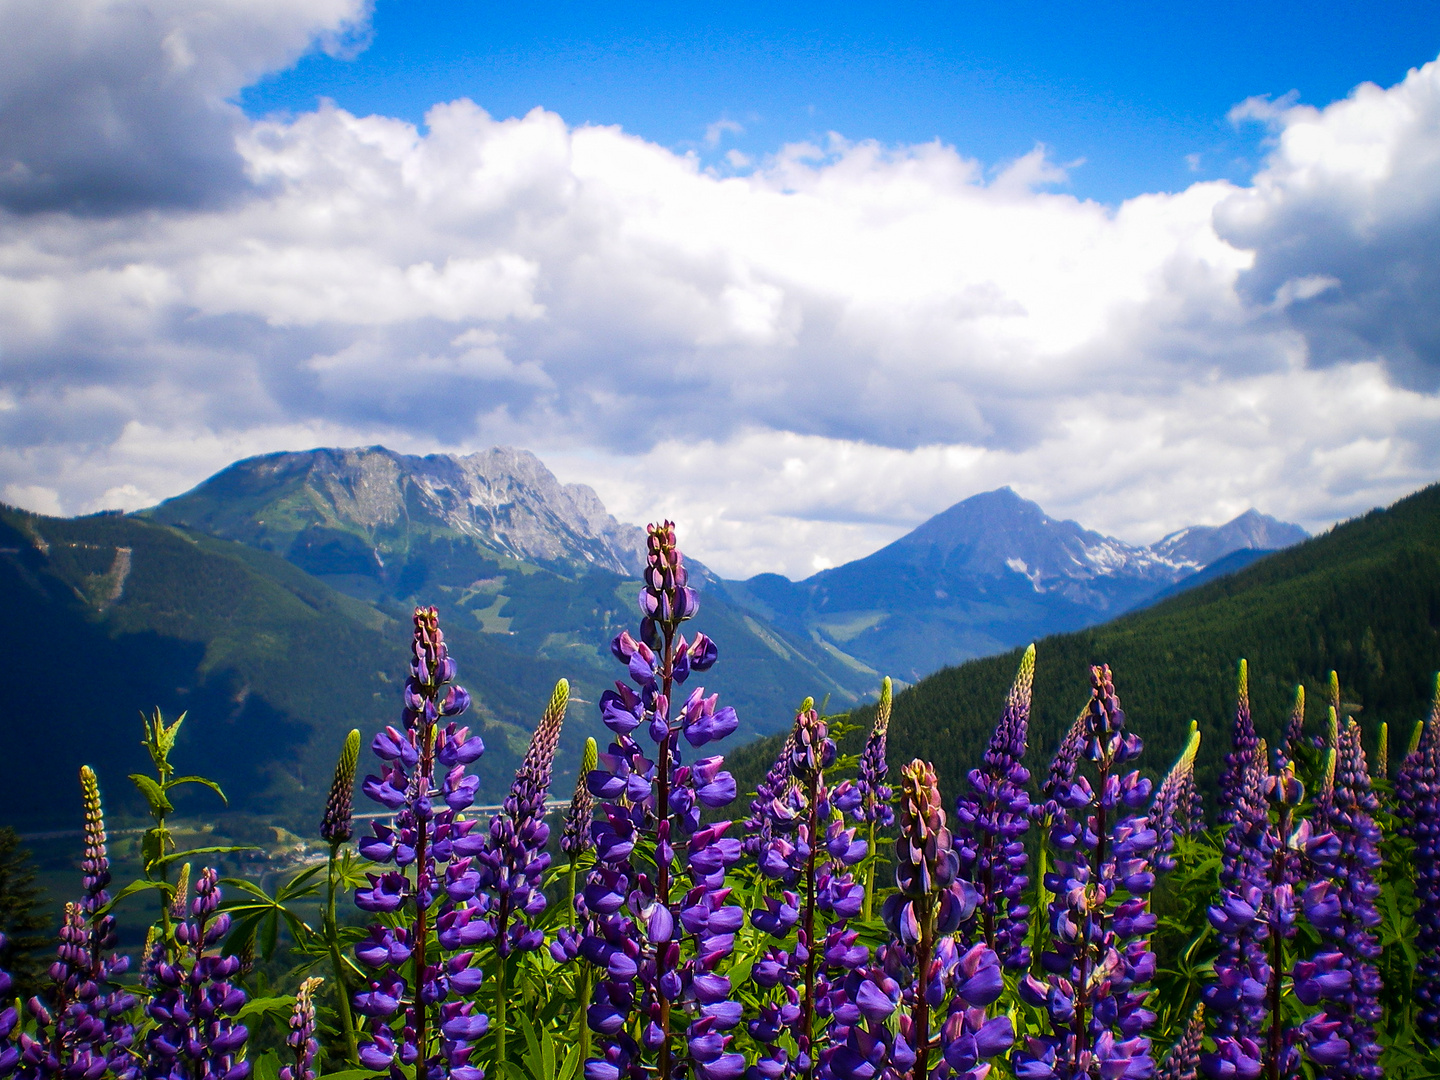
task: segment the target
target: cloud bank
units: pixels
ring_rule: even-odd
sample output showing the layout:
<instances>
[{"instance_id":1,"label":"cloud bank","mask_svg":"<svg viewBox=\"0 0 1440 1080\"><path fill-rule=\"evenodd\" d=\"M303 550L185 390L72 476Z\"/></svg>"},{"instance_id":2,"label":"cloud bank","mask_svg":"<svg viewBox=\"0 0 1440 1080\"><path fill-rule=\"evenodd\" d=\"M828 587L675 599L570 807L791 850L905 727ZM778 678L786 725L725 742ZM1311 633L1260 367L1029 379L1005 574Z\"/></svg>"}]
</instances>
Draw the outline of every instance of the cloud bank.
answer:
<instances>
[{"instance_id":1,"label":"cloud bank","mask_svg":"<svg viewBox=\"0 0 1440 1080\"><path fill-rule=\"evenodd\" d=\"M589 481L621 518L678 517L697 555L730 575L773 569L797 575L863 554L968 494L1009 483L1053 512L1138 542L1188 523L1224 521L1250 506L1314 527L1398 497L1440 472L1440 64L1427 64L1390 89L1366 85L1321 110L1285 99L1242 112L1273 127L1273 151L1248 187L1212 181L1107 207L1059 192L1065 172L1037 150L995 172L941 143L891 147L839 138L789 147L733 176L611 127L571 127L552 112L499 121L466 99L434 106L423 127L325 106L297 116L248 121L227 99L262 73L365 32L360 0L184 4L22 1L1 11L0 82L0 486L7 500L54 512L138 506L184 489L236 457L280 448L382 442L407 451L465 450L506 442L535 449L567 480ZM29 33L44 45L28 60L18 44Z\"/></svg>"}]
</instances>

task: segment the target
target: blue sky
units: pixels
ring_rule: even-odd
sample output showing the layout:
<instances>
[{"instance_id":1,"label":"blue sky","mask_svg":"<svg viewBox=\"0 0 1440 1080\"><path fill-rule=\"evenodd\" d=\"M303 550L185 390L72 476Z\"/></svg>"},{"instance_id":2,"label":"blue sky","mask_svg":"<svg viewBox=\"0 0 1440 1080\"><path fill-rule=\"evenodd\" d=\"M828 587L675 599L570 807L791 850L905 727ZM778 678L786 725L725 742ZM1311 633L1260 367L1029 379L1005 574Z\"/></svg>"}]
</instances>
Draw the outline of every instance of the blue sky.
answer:
<instances>
[{"instance_id":1,"label":"blue sky","mask_svg":"<svg viewBox=\"0 0 1440 1080\"><path fill-rule=\"evenodd\" d=\"M993 168L1045 143L1056 163L1085 162L1071 172L1070 191L1110 203L1148 191L1175 191L1201 178L1248 179L1260 161L1261 126L1228 123L1227 110L1247 97L1298 92L1302 102L1325 105L1366 80L1389 86L1440 52L1440 5L1430 2L1357 3L1057 4L733 4L729 5L505 4L467 0L379 0L370 45L350 60L315 52L244 91L239 100L251 115L310 110L322 96L353 112L420 119L434 103L468 96L496 117L520 116L538 104L574 123L610 124L718 166L731 148L758 160L789 143L837 131L849 139L911 144L937 138ZM727 127L707 146L705 135L718 120L738 124L744 132Z\"/></svg>"}]
</instances>

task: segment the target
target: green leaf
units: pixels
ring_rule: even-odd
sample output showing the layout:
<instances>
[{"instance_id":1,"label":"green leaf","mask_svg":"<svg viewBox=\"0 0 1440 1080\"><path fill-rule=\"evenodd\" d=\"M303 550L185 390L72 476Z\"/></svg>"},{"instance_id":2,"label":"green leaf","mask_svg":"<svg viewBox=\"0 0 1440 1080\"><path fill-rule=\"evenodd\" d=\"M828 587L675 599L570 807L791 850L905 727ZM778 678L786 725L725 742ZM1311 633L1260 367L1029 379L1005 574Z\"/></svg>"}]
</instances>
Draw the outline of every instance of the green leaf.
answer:
<instances>
[{"instance_id":1,"label":"green leaf","mask_svg":"<svg viewBox=\"0 0 1440 1080\"><path fill-rule=\"evenodd\" d=\"M238 1015L239 1019L261 1015L272 1015L288 1017L293 1011L295 999L293 995L278 996L252 999L243 1006Z\"/></svg>"},{"instance_id":2,"label":"green leaf","mask_svg":"<svg viewBox=\"0 0 1440 1080\"><path fill-rule=\"evenodd\" d=\"M250 1059L252 1063L252 1080L278 1080L280 1069L279 1057L276 1050L272 1049L266 1051L258 1056Z\"/></svg>"},{"instance_id":3,"label":"green leaf","mask_svg":"<svg viewBox=\"0 0 1440 1080\"><path fill-rule=\"evenodd\" d=\"M224 854L260 850L252 845L229 845L227 846L210 846L190 849L163 856L153 861L150 865L155 866L164 866L181 860L190 860L192 856L206 854Z\"/></svg>"},{"instance_id":4,"label":"green leaf","mask_svg":"<svg viewBox=\"0 0 1440 1080\"><path fill-rule=\"evenodd\" d=\"M228 805L228 800L223 791L216 782L197 775L189 775L170 780L165 786L165 791L184 784L198 784L210 788Z\"/></svg>"},{"instance_id":5,"label":"green leaf","mask_svg":"<svg viewBox=\"0 0 1440 1080\"><path fill-rule=\"evenodd\" d=\"M582 1068L581 1047L578 1042L572 1044L560 1069L556 1076L556 1080L575 1080Z\"/></svg>"},{"instance_id":6,"label":"green leaf","mask_svg":"<svg viewBox=\"0 0 1440 1080\"><path fill-rule=\"evenodd\" d=\"M361 1068L345 1070L325 1074L317 1080L365 1080L382 1075L373 1071Z\"/></svg>"},{"instance_id":7,"label":"green leaf","mask_svg":"<svg viewBox=\"0 0 1440 1080\"><path fill-rule=\"evenodd\" d=\"M151 813L157 820L168 814L173 812L174 808L169 801L164 790L154 779L143 774L136 773L128 776L145 798Z\"/></svg>"},{"instance_id":8,"label":"green leaf","mask_svg":"<svg viewBox=\"0 0 1440 1080\"><path fill-rule=\"evenodd\" d=\"M174 895L174 885L165 882L141 879L137 879L126 886L113 896L107 904L100 910L102 914L108 913L122 900L143 891L152 889L161 892L167 901Z\"/></svg>"}]
</instances>

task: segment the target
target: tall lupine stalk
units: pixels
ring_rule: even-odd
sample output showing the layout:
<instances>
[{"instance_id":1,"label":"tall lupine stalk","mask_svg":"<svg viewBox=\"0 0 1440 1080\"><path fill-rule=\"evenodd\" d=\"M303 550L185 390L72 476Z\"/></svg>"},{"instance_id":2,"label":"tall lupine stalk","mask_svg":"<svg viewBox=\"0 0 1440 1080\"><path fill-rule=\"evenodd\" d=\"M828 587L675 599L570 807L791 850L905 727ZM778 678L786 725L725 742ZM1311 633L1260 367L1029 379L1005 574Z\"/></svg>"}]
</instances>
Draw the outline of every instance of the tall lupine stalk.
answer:
<instances>
[{"instance_id":1,"label":"tall lupine stalk","mask_svg":"<svg viewBox=\"0 0 1440 1080\"><path fill-rule=\"evenodd\" d=\"M1263 791L1268 771L1261 742L1255 734L1248 696L1248 670L1246 660L1239 661L1236 713L1232 728L1231 751L1225 756L1219 794L1219 820L1224 830L1220 876L1221 896L1242 894L1264 874L1262 849L1269 823L1269 810ZM1216 971L1235 981L1226 991L1238 996L1251 971L1264 966L1263 922L1253 918L1236 921L1231 929L1219 932L1220 953L1216 961ZM1264 1003L1252 994L1250 999L1214 997L1209 1001L1217 1035L1254 1039L1263 1020ZM1264 986L1252 980L1247 986Z\"/></svg>"},{"instance_id":2,"label":"tall lupine stalk","mask_svg":"<svg viewBox=\"0 0 1440 1080\"><path fill-rule=\"evenodd\" d=\"M1155 832L1157 838L1152 862L1156 869L1166 871L1174 869L1176 861L1172 854L1175 834L1184 830L1191 811L1188 800L1194 789L1194 764L1201 741L1198 725L1192 720L1189 736L1181 754L1155 794L1147 819L1148 827Z\"/></svg>"},{"instance_id":3,"label":"tall lupine stalk","mask_svg":"<svg viewBox=\"0 0 1440 1080\"><path fill-rule=\"evenodd\" d=\"M1024 840L1033 812L1025 787L1031 775L1022 763L1026 751L1035 662L1035 646L1027 647L980 767L970 770L967 777L970 790L957 798L955 836L961 876L972 883L978 895L977 917L982 938L1008 968L1023 969L1030 961L1025 939L1030 908L1020 901L1029 880L1025 873L1028 863Z\"/></svg>"},{"instance_id":4,"label":"tall lupine stalk","mask_svg":"<svg viewBox=\"0 0 1440 1080\"><path fill-rule=\"evenodd\" d=\"M369 1018L368 1037L358 1051L363 1066L399 1077L401 1067L412 1067L415 1080L480 1080L483 1072L469 1063L475 1040L487 1029L486 1018L463 998L476 992L483 976L472 964L474 946L492 937L485 896L477 894L480 874L471 865L484 846L484 835L470 835L476 823L459 815L473 803L478 780L465 771L484 751L483 741L452 721L441 727L440 719L457 716L469 708L469 693L451 682L456 672L433 607L415 610L410 675L404 690L403 733L389 726L372 741L372 749L382 763L380 776L368 775L362 788L369 797L395 813L393 827L374 822L373 836L360 843L364 857L395 868L369 876L369 886L355 891L356 906L387 921L371 925L370 936L355 949L358 960L376 973L366 990L355 995L354 1010ZM433 936L440 955L429 952Z\"/></svg>"},{"instance_id":5,"label":"tall lupine stalk","mask_svg":"<svg viewBox=\"0 0 1440 1080\"><path fill-rule=\"evenodd\" d=\"M1049 891L1047 883L1050 876L1050 839L1054 822L1061 809L1056 794L1067 789L1075 776L1081 750L1086 740L1088 704L1068 729L1053 758L1046 778L1041 787L1042 802L1032 805L1032 813L1040 826L1037 845L1036 900L1031 916L1032 965L1038 973L1038 961L1043 952L1049 933L1049 907L1055 897Z\"/></svg>"},{"instance_id":6,"label":"tall lupine stalk","mask_svg":"<svg viewBox=\"0 0 1440 1080\"><path fill-rule=\"evenodd\" d=\"M1396 798L1404 835L1414 842L1413 866L1417 909L1415 913L1416 935L1415 947L1419 957L1414 979L1414 993L1417 1005L1415 1024L1417 1033L1433 1047L1440 1047L1440 676L1437 676L1434 703L1428 722L1418 723L1396 779Z\"/></svg>"},{"instance_id":7,"label":"tall lupine stalk","mask_svg":"<svg viewBox=\"0 0 1440 1080\"><path fill-rule=\"evenodd\" d=\"M303 980L297 992L294 1006L289 1023L290 1031L286 1040L287 1047L294 1060L280 1069L279 1080L315 1080L314 1060L318 1049L318 1043L315 1037L315 1011L313 997L315 992L324 981L318 976Z\"/></svg>"},{"instance_id":8,"label":"tall lupine stalk","mask_svg":"<svg viewBox=\"0 0 1440 1080\"><path fill-rule=\"evenodd\" d=\"M880 948L871 967L853 972L844 983L844 1007L836 1012L837 1034L845 1039L830 1053L827 1075L840 1080L904 1080L926 1080L933 1075L957 1075L968 1080L981 1080L991 1068L987 1061L1013 1044L1013 1029L1008 1017L987 1018L986 1009L1004 990L999 957L982 941L964 949L952 935L975 913L975 888L959 877L959 858L948 828L933 767L917 759L902 770L899 832L895 847L897 893L887 898L881 914L895 939ZM900 1016L893 1028L886 1021L899 1008Z\"/></svg>"},{"instance_id":9,"label":"tall lupine stalk","mask_svg":"<svg viewBox=\"0 0 1440 1080\"><path fill-rule=\"evenodd\" d=\"M1348 986L1325 1001L1324 1015L1334 1029L1331 1039L1349 1044L1348 1052L1337 1060L1321 1061L1323 1076L1336 1080L1378 1080L1382 1074L1374 1026L1382 1017L1379 1003L1380 977L1376 963L1381 949L1374 931L1381 919L1375 903L1380 891L1373 878L1380 861L1379 848L1380 832L1373 819L1379 805L1371 788L1358 724L1350 719L1340 731L1335 758L1335 776L1327 823L1339 842L1339 853L1332 869L1334 884L1327 896L1307 897L1306 914L1322 933L1333 941L1340 956L1339 970L1349 974Z\"/></svg>"},{"instance_id":10,"label":"tall lupine stalk","mask_svg":"<svg viewBox=\"0 0 1440 1080\"><path fill-rule=\"evenodd\" d=\"M836 789L835 802L837 807L852 814L855 820L866 825L866 849L872 856L877 853L876 838L877 829L892 827L895 815L890 802L893 796L893 790L883 782L888 772L887 749L888 727L892 709L892 681L887 675L882 682L874 723L860 755L857 777L853 784L843 783ZM862 917L867 921L872 917L878 859L872 858L864 873L864 903Z\"/></svg>"},{"instance_id":11,"label":"tall lupine stalk","mask_svg":"<svg viewBox=\"0 0 1440 1080\"><path fill-rule=\"evenodd\" d=\"M496 1059L506 1061L508 972L507 960L512 954L536 950L544 943L544 933L529 923L545 909L547 901L541 886L551 860L547 849L550 831L545 819L545 801L551 779L553 762L569 699L569 682L562 678L556 685L499 813L491 818L486 843L476 860L477 888L490 893L492 906L486 917L497 956L495 1002ZM468 870L447 872L447 887L464 878Z\"/></svg>"},{"instance_id":12,"label":"tall lupine stalk","mask_svg":"<svg viewBox=\"0 0 1440 1080\"><path fill-rule=\"evenodd\" d=\"M566 812L560 846L569 859L567 927L575 925L578 863L580 857L593 849L591 829L594 814L595 798L588 788L588 776L598 765L598 746L594 737L587 737L570 805Z\"/></svg>"},{"instance_id":13,"label":"tall lupine stalk","mask_svg":"<svg viewBox=\"0 0 1440 1080\"><path fill-rule=\"evenodd\" d=\"M1196 1005L1181 1037L1156 1069L1155 1080L1195 1080L1198 1073L1205 1031L1205 1007L1203 1002Z\"/></svg>"},{"instance_id":14,"label":"tall lupine stalk","mask_svg":"<svg viewBox=\"0 0 1440 1080\"><path fill-rule=\"evenodd\" d=\"M592 918L580 951L608 976L598 985L586 1018L599 1038L600 1055L585 1062L586 1080L610 1080L650 1070L663 1080L692 1075L702 1080L732 1080L745 1070L744 1056L728 1049L742 1010L731 998L730 979L716 969L730 957L744 909L729 903L724 873L741 858L741 842L725 837L729 820L700 828L701 807L721 808L735 799L735 782L718 755L684 763L680 739L696 749L732 734L739 722L733 710L697 688L672 715L672 695L693 671L705 671L717 660L716 646L701 633L688 643L677 631L699 606L676 542L673 523L649 526L639 642L624 632L612 642L612 652L627 668L636 689L620 681L601 698L602 720L616 737L590 777L590 790L602 800L603 819L594 825L597 861L582 896ZM632 735L642 727L655 748L652 760ZM633 1015L640 1039L629 1033Z\"/></svg>"},{"instance_id":15,"label":"tall lupine stalk","mask_svg":"<svg viewBox=\"0 0 1440 1080\"><path fill-rule=\"evenodd\" d=\"M764 908L751 911L752 925L781 944L796 936L792 950L773 945L751 971L753 979L763 990L778 990L778 998L764 1002L749 1032L764 1048L748 1075L761 1080L798 1076L813 1077L819 1063L821 1027L836 1003L831 999L834 971L863 964L869 953L844 924L861 911L863 887L855 882L848 869L863 859L868 850L833 808L824 770L834 763L837 749L811 699L805 699L787 742L789 783L776 784L780 791L762 811L774 826L757 858L762 872L784 888L781 898L767 897ZM795 1041L798 1051L792 1058L778 1041L787 1032Z\"/></svg>"},{"instance_id":16,"label":"tall lupine stalk","mask_svg":"<svg viewBox=\"0 0 1440 1080\"><path fill-rule=\"evenodd\" d=\"M159 960L154 967L155 992L145 1008L154 1025L147 1036L145 1076L148 1080L199 1080L213 1077L219 1080L243 1080L251 1074L251 1062L240 1060L249 1031L236 1018L247 997L242 989L228 981L238 973L240 962L236 956L221 956L208 951L222 941L230 926L229 914L218 911L221 895L215 870L207 868L199 875L187 912L175 913L173 932L178 951L175 960Z\"/></svg>"},{"instance_id":17,"label":"tall lupine stalk","mask_svg":"<svg viewBox=\"0 0 1440 1080\"><path fill-rule=\"evenodd\" d=\"M1244 816L1247 810L1246 798L1253 800L1247 809L1254 811L1253 799L1258 797L1258 791L1247 791L1247 782L1255 762L1255 756L1259 741L1253 723L1248 694L1248 664L1243 658L1239 663L1237 702L1235 718L1232 727L1232 748L1225 756L1219 782L1219 825L1229 825Z\"/></svg>"},{"instance_id":18,"label":"tall lupine stalk","mask_svg":"<svg viewBox=\"0 0 1440 1080\"><path fill-rule=\"evenodd\" d=\"M1139 988L1154 975L1155 959L1147 941L1157 922L1146 906L1155 881L1149 861L1157 839L1143 814L1132 813L1148 803L1152 785L1135 771L1119 776L1118 767L1137 759L1144 746L1138 735L1124 732L1125 721L1108 666L1091 668L1092 697L1085 713L1083 756L1094 765L1098 781L1093 789L1085 776L1056 784L1052 841L1057 853L1055 869L1046 884L1055 898L1050 905L1051 950L1042 957L1047 983L1027 974L1019 986L1026 1003L1048 1010L1051 1034L1031 1037L1015 1057L1017 1076L1024 1080L1146 1076L1153 1069L1149 1040L1142 1034L1155 1016L1143 1006L1147 993Z\"/></svg>"},{"instance_id":19,"label":"tall lupine stalk","mask_svg":"<svg viewBox=\"0 0 1440 1080\"><path fill-rule=\"evenodd\" d=\"M1234 1076L1263 1076L1269 1080L1299 1076L1301 1042L1315 1059L1331 1053L1330 1030L1322 1021L1297 1028L1286 1024L1283 1000L1291 991L1309 1006L1339 990L1334 972L1341 957L1326 953L1287 969L1287 947L1296 934L1297 892L1303 892L1310 907L1329 894L1329 883L1313 883L1305 877L1334 858L1340 848L1333 834L1313 832L1309 821L1296 822L1295 813L1305 794L1290 762L1281 755L1279 771L1272 776L1263 765L1264 746L1261 742L1254 767L1255 778L1245 786L1257 787L1270 806L1260 810L1241 800L1242 815L1231 827L1231 835L1243 833L1249 848L1244 854L1226 845L1220 902L1208 912L1221 942L1221 954L1215 964L1215 980L1205 991L1206 1005L1221 1018L1215 1037L1216 1052L1202 1056L1203 1071L1214 1080L1227 1080Z\"/></svg>"},{"instance_id":20,"label":"tall lupine stalk","mask_svg":"<svg viewBox=\"0 0 1440 1080\"><path fill-rule=\"evenodd\" d=\"M337 1006L349 1060L358 1060L358 1048L346 966L340 950L336 902L340 850L353 836L353 795L361 738L359 729L352 729L348 734L337 762L318 834L328 843L326 907L324 912L323 935L328 947L336 988Z\"/></svg>"},{"instance_id":21,"label":"tall lupine stalk","mask_svg":"<svg viewBox=\"0 0 1440 1080\"><path fill-rule=\"evenodd\" d=\"M106 831L97 779L89 765L80 769L84 816L83 893L79 903L66 903L56 961L51 965L48 1001L33 996L27 1008L38 1025L34 1034L20 1034L21 1074L31 1077L97 1075L107 1069L122 1080L138 1075L137 1059L131 1053L135 1030L126 1013L136 1004L136 998L111 980L128 969L128 958L107 953L116 946L115 918L108 913L110 875Z\"/></svg>"}]
</instances>

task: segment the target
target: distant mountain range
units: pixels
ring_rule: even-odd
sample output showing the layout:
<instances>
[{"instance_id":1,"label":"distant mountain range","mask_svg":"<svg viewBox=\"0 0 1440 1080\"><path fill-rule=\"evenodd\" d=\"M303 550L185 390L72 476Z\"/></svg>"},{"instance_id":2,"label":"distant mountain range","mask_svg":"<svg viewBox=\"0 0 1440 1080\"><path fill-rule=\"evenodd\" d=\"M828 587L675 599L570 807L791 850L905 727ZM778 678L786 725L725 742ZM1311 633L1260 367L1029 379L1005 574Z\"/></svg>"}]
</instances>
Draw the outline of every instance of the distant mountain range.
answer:
<instances>
[{"instance_id":1,"label":"distant mountain range","mask_svg":"<svg viewBox=\"0 0 1440 1080\"><path fill-rule=\"evenodd\" d=\"M1304 530L1251 510L1221 527L1195 526L1179 530L1148 546L1135 546L1050 516L1008 487L965 499L874 554L795 582L770 573L725 586L731 597L779 625L846 654L869 667L911 682L946 665L997 652L1049 634L1091 625L1148 602L1175 586L1203 582L1205 568L1240 551L1260 553L1287 547L1308 537Z\"/></svg>"},{"instance_id":2,"label":"distant mountain range","mask_svg":"<svg viewBox=\"0 0 1440 1080\"><path fill-rule=\"evenodd\" d=\"M606 645L621 628L633 627L643 531L613 519L591 488L561 484L533 454L504 447L466 456L411 456L375 447L275 454L239 461L183 495L136 514L60 519L0 509L0 614L9 647L0 658L0 695L17 760L27 761L0 793L0 822L74 824L73 772L83 761L101 765L108 796L126 806L125 773L144 768L135 721L137 709L191 710L179 755L185 771L213 770L240 807L305 822L320 806L343 731L394 721L411 611L416 602L439 605L489 750L480 768L486 795L502 793L554 678L569 677L575 702L557 762L557 784L565 785L586 734L602 734L592 704L618 672ZM1304 533L1252 512L1221 528L1191 528L1140 549L1050 517L1005 488L968 499L871 556L796 583L768 574L743 582L723 581L697 565L704 600L696 624L721 643L721 661L704 680L742 715L741 739L781 730L802 696L830 697L832 710L850 707L872 694L882 671L910 680L970 656L993 653L1055 629L1088 625L1244 553L1291 543ZM66 666L60 675L36 670L37 655ZM34 691L57 680L68 688L59 697Z\"/></svg>"},{"instance_id":3,"label":"distant mountain range","mask_svg":"<svg viewBox=\"0 0 1440 1080\"><path fill-rule=\"evenodd\" d=\"M1344 701L1358 703L1365 750L1374 764L1381 722L1389 724L1389 758L1392 774L1415 721L1428 715L1440 657L1440 485L1433 485L1383 510L1370 511L1319 536L1141 609L1088 628L1038 639L1027 767L1042 778L1062 737L1087 698L1089 665L1110 664L1129 728L1145 740L1144 757L1135 764L1153 776L1168 768L1182 748L1192 718L1203 734L1197 766L1202 791L1212 788L1231 739L1238 660L1248 660L1250 701L1258 734L1277 747L1291 710L1297 683L1307 686L1307 730L1314 736L1326 730L1328 672L1338 671ZM948 799L959 793L967 772L982 755L1020 660L1019 648L936 672L896 696L888 733L891 766L918 756L934 762ZM745 746L727 760L743 786L763 776L778 749L778 737ZM851 713L860 739L872 720L872 706ZM1210 565L1239 561L1239 551Z\"/></svg>"}]
</instances>

